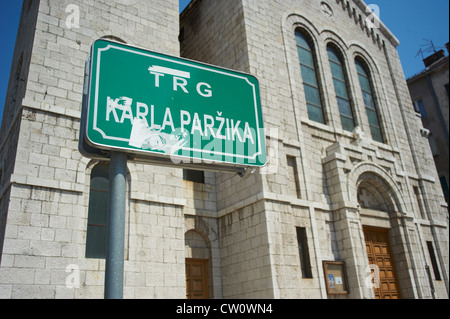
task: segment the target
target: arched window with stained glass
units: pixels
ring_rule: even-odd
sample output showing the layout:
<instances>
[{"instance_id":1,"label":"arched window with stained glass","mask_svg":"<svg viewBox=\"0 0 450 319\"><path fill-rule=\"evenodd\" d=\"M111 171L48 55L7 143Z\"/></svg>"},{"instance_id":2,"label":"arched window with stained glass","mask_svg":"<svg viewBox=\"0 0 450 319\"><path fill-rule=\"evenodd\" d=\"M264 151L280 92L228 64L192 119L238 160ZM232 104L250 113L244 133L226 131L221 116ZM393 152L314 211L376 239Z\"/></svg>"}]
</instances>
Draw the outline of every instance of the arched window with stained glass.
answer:
<instances>
[{"instance_id":1,"label":"arched window with stained glass","mask_svg":"<svg viewBox=\"0 0 450 319\"><path fill-rule=\"evenodd\" d=\"M315 55L314 45L311 39L303 29L297 29L295 33L297 47L304 89L306 100L308 115L309 119L313 121L325 124L325 120L322 97L319 81L317 61Z\"/></svg>"},{"instance_id":2,"label":"arched window with stained glass","mask_svg":"<svg viewBox=\"0 0 450 319\"><path fill-rule=\"evenodd\" d=\"M373 84L371 76L369 69L363 60L357 57L355 60L355 63L361 88L369 124L371 133L373 140L381 143L385 143L382 131L379 111L377 105L375 93L373 88Z\"/></svg>"},{"instance_id":3,"label":"arched window with stained glass","mask_svg":"<svg viewBox=\"0 0 450 319\"><path fill-rule=\"evenodd\" d=\"M340 115L343 130L352 132L355 127L355 119L353 107L353 102L351 98L350 93L347 74L345 70L344 61L341 52L333 45L329 44L327 47L327 51L332 74L336 97Z\"/></svg>"}]
</instances>

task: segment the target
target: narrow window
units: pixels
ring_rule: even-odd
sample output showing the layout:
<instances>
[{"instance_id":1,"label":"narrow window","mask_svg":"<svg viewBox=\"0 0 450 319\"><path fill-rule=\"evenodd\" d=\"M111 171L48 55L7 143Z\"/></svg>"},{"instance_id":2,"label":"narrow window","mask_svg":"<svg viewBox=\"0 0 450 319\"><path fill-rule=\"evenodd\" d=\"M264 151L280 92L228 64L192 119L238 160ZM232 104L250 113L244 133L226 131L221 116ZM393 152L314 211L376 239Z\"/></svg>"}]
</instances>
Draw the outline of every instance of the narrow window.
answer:
<instances>
[{"instance_id":1,"label":"narrow window","mask_svg":"<svg viewBox=\"0 0 450 319\"><path fill-rule=\"evenodd\" d=\"M444 198L445 197L447 201L449 197L449 189L446 177L444 176L440 176L440 180L441 186L444 194Z\"/></svg>"},{"instance_id":2,"label":"narrow window","mask_svg":"<svg viewBox=\"0 0 450 319\"><path fill-rule=\"evenodd\" d=\"M308 115L311 120L324 124L325 122L323 107L317 71L318 70L312 41L301 31L297 30L295 33L298 53L302 76L303 83L306 99Z\"/></svg>"},{"instance_id":3,"label":"narrow window","mask_svg":"<svg viewBox=\"0 0 450 319\"><path fill-rule=\"evenodd\" d=\"M422 99L420 99L414 102L414 106L415 112L420 113L422 118L426 118L427 116L427 115L424 103Z\"/></svg>"},{"instance_id":4,"label":"narrow window","mask_svg":"<svg viewBox=\"0 0 450 319\"><path fill-rule=\"evenodd\" d=\"M336 49L332 46L328 44L327 48L329 60L331 68L335 91L341 119L342 127L344 130L352 132L355 127L354 113L352 107L352 102L349 95L349 88L346 74L341 56Z\"/></svg>"},{"instance_id":5,"label":"narrow window","mask_svg":"<svg viewBox=\"0 0 450 319\"><path fill-rule=\"evenodd\" d=\"M204 184L205 182L205 180L204 171L194 170L190 170L187 169L183 170L183 179L186 181L190 181L192 182Z\"/></svg>"},{"instance_id":6,"label":"narrow window","mask_svg":"<svg viewBox=\"0 0 450 319\"><path fill-rule=\"evenodd\" d=\"M299 182L297 165L296 160L296 158L292 156L287 156L288 176L289 195L293 195L297 197L297 198L301 198L300 186Z\"/></svg>"},{"instance_id":7,"label":"narrow window","mask_svg":"<svg viewBox=\"0 0 450 319\"><path fill-rule=\"evenodd\" d=\"M306 228L299 227L298 229L297 227L297 236L299 251L302 275L303 278L313 278L312 273L311 267L309 250L307 240Z\"/></svg>"},{"instance_id":8,"label":"narrow window","mask_svg":"<svg viewBox=\"0 0 450 319\"><path fill-rule=\"evenodd\" d=\"M435 253L432 242L428 240L427 245L428 249L431 260L433 271L435 276L435 280L439 281L440 279L441 281L441 276L439 270Z\"/></svg>"},{"instance_id":9,"label":"narrow window","mask_svg":"<svg viewBox=\"0 0 450 319\"><path fill-rule=\"evenodd\" d=\"M109 184L109 165L106 163L100 163L93 168L91 175L89 200L88 221L86 243L86 258L106 258L107 215Z\"/></svg>"},{"instance_id":10,"label":"narrow window","mask_svg":"<svg viewBox=\"0 0 450 319\"><path fill-rule=\"evenodd\" d=\"M420 192L418 187L417 186L413 186L413 188L417 203L419 207L420 213L422 218L425 218L425 214L424 209L421 198Z\"/></svg>"},{"instance_id":11,"label":"narrow window","mask_svg":"<svg viewBox=\"0 0 450 319\"><path fill-rule=\"evenodd\" d=\"M362 61L356 58L355 62L357 70L364 101L370 127L371 133L373 140L379 142L384 143L380 122L379 115L376 104L374 92L372 87L372 83L369 71Z\"/></svg>"}]
</instances>

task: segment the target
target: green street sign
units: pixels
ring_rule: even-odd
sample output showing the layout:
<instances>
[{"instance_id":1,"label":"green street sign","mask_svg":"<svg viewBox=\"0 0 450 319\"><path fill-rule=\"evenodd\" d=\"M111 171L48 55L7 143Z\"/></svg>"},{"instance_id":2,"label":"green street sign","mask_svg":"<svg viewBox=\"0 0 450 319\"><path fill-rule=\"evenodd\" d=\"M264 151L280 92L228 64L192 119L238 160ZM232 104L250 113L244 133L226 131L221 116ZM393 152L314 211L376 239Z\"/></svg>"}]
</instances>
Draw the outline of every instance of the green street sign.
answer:
<instances>
[{"instance_id":1,"label":"green street sign","mask_svg":"<svg viewBox=\"0 0 450 319\"><path fill-rule=\"evenodd\" d=\"M265 138L258 80L250 75L176 57L166 55L106 40L98 40L93 44L90 62L89 80L83 119L81 137L93 149L121 151L149 158L170 157L173 163L199 162L225 165L262 167L267 163Z\"/></svg>"}]
</instances>

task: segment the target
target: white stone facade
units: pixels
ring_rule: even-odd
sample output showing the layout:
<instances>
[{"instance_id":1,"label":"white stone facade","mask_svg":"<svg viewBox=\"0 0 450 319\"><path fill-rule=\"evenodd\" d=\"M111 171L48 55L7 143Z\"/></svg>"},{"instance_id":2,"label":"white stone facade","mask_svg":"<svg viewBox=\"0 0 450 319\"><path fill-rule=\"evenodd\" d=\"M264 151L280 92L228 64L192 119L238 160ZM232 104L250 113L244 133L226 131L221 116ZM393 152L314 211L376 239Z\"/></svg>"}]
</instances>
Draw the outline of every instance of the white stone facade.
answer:
<instances>
[{"instance_id":1,"label":"white stone facade","mask_svg":"<svg viewBox=\"0 0 450 319\"><path fill-rule=\"evenodd\" d=\"M16 86L10 85L7 97L13 96L16 102L7 102L2 129L2 163L1 234L2 252L0 272L0 298L103 298L104 260L85 258L86 227L89 198L90 172L98 161L83 158L78 150L78 143L85 64L91 45L96 39L107 36L171 55L179 55L178 1L68 1L52 0L48 1L24 1L22 17L12 70L18 69L19 57L23 56L18 92L14 92ZM184 260L184 227L183 208L186 203L181 169L168 169L129 163L129 187L127 207L125 298L185 298Z\"/></svg>"},{"instance_id":2,"label":"white stone facade","mask_svg":"<svg viewBox=\"0 0 450 319\"><path fill-rule=\"evenodd\" d=\"M0 298L103 298L104 259L85 258L91 170L99 162L85 158L78 152L78 142L85 62L91 45L96 39L107 36L156 51L176 55L250 73L259 78L270 159L268 167L242 177L234 174L205 172L205 183L183 181L183 170L129 162L126 227L124 297L129 298L182 298L186 296L185 259L192 258L207 260L208 298L335 298L326 292L323 261L345 261L349 293L336 298L375 298L374 290L366 285L368 260L364 238L365 226L387 229L395 262L401 298L448 298L448 215L427 140L421 135L421 123L414 113L396 48L398 40L381 24L374 28L368 28L366 6L362 1L318 0L261 1L247 0L194 0L179 18L178 1L112 1L64 0L37 1L25 0L1 133L0 241L1 245ZM298 26L307 31L314 42L327 124L320 124L308 119L294 34ZM342 51L349 80L358 126L353 132L342 131L326 47L331 42ZM370 67L386 143L372 141L354 60L358 56L363 58ZM305 229L311 264L311 278L303 278L296 231L299 227ZM431 277L433 292L425 267L432 264L427 245L430 241L433 245L441 280Z\"/></svg>"}]
</instances>

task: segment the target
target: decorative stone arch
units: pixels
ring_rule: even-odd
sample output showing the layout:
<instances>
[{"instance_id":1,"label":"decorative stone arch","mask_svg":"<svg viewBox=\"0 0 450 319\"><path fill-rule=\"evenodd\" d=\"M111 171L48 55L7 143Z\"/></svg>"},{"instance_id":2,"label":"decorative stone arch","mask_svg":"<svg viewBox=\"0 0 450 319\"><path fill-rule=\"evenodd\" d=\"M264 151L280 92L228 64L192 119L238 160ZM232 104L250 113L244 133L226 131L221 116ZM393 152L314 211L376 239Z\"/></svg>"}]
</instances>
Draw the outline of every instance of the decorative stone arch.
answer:
<instances>
[{"instance_id":1,"label":"decorative stone arch","mask_svg":"<svg viewBox=\"0 0 450 319\"><path fill-rule=\"evenodd\" d=\"M330 30L326 30L321 33L321 37L322 35L325 51L329 45L334 46L338 50L340 55L342 56L344 65L347 72L348 80L350 81L352 77L350 73L350 66L353 62L354 58L349 51L349 47L345 41L338 35L334 32Z\"/></svg>"},{"instance_id":2,"label":"decorative stone arch","mask_svg":"<svg viewBox=\"0 0 450 319\"><path fill-rule=\"evenodd\" d=\"M357 81L356 71L356 67L354 65L355 61L357 58L364 62L365 65L369 70L372 80L376 96L376 99L380 107L381 116L382 115L384 119L386 115L385 109L385 105L389 105L388 104L384 97L384 88L382 78L382 73L377 63L368 52L364 48L357 44L352 44L349 48L349 56L351 55L352 64L354 68L354 72L355 80Z\"/></svg>"},{"instance_id":3,"label":"decorative stone arch","mask_svg":"<svg viewBox=\"0 0 450 319\"><path fill-rule=\"evenodd\" d=\"M295 80L300 78L300 71L298 67L298 54L296 49L295 32L298 28L305 30L311 39L317 51L320 47L320 32L313 23L304 16L298 12L302 12L302 9L293 9L283 13L281 24L286 56L292 85L299 81Z\"/></svg>"},{"instance_id":4,"label":"decorative stone arch","mask_svg":"<svg viewBox=\"0 0 450 319\"><path fill-rule=\"evenodd\" d=\"M209 240L206 235L202 232L195 229L192 229L185 232L185 254L186 258L200 259L211 260L211 244Z\"/></svg>"},{"instance_id":5,"label":"decorative stone arch","mask_svg":"<svg viewBox=\"0 0 450 319\"><path fill-rule=\"evenodd\" d=\"M206 218L204 218L196 216L189 216L191 217L186 217L185 222L185 231L187 232L190 230L194 230L200 233L205 239L207 241L211 244L211 248L212 247L214 246L213 242L217 241L218 237L216 230L210 224Z\"/></svg>"},{"instance_id":6,"label":"decorative stone arch","mask_svg":"<svg viewBox=\"0 0 450 319\"><path fill-rule=\"evenodd\" d=\"M304 16L298 12L302 12L301 9L287 11L282 18L282 26L283 30L286 34L286 35L290 34L291 39L294 33L297 28L302 28L306 30L310 35L313 39L315 45L317 45L320 37L320 33L313 23ZM295 38L294 41L295 43Z\"/></svg>"},{"instance_id":7,"label":"decorative stone arch","mask_svg":"<svg viewBox=\"0 0 450 319\"><path fill-rule=\"evenodd\" d=\"M380 111L384 117L386 112L384 107L389 104L387 102L385 99L385 91L382 78L382 72L377 62L373 59L371 54L362 46L358 44L354 43L350 45L348 52L349 56L352 55L352 64L354 64L355 59L358 58L362 60L365 64L369 70L372 77L373 84L376 90L377 100L380 105ZM356 73L356 67L355 70Z\"/></svg>"},{"instance_id":8,"label":"decorative stone arch","mask_svg":"<svg viewBox=\"0 0 450 319\"><path fill-rule=\"evenodd\" d=\"M110 40L121 43L125 44L128 43L124 40L116 36L112 35L104 35L106 36L102 36L100 39Z\"/></svg>"},{"instance_id":9,"label":"decorative stone arch","mask_svg":"<svg viewBox=\"0 0 450 319\"><path fill-rule=\"evenodd\" d=\"M137 194L140 190L135 188L139 187L138 186L138 183L132 183L132 181L139 181L139 174L137 170L136 171L136 166L133 162L129 161L127 165L128 176L129 196L132 199L141 199Z\"/></svg>"},{"instance_id":10,"label":"decorative stone arch","mask_svg":"<svg viewBox=\"0 0 450 319\"><path fill-rule=\"evenodd\" d=\"M401 190L391 176L379 165L369 162L362 162L353 167L352 171L349 173L348 182L348 199L350 202L357 203L358 188L362 185L367 186L377 191L385 200L389 212L406 213L406 205L404 201L402 192Z\"/></svg>"},{"instance_id":11,"label":"decorative stone arch","mask_svg":"<svg viewBox=\"0 0 450 319\"><path fill-rule=\"evenodd\" d=\"M80 182L85 184L85 189L89 190L90 184L90 178L92 170L97 164L104 162L109 162L109 159L102 160L92 159L93 160L85 161L80 161L78 169L78 171L83 173L84 176L80 177ZM134 166L129 164L127 166L127 189L129 193L131 189L131 180L136 179L134 180L138 180L138 177L137 173L134 169L133 170Z\"/></svg>"},{"instance_id":12,"label":"decorative stone arch","mask_svg":"<svg viewBox=\"0 0 450 319\"><path fill-rule=\"evenodd\" d=\"M119 42L126 43L124 44L129 43L126 38L122 35L114 35L115 33L111 30L105 30L101 31L93 32L93 33L90 38L90 43L93 44L96 40L101 39L108 39L113 40Z\"/></svg>"},{"instance_id":13,"label":"decorative stone arch","mask_svg":"<svg viewBox=\"0 0 450 319\"><path fill-rule=\"evenodd\" d=\"M89 197L91 180L91 176L93 168L97 165L103 161L97 160L90 160L88 161L80 161L79 165L79 169L83 174L81 175L80 182L82 181L84 185L84 205L86 208L86 218L87 218L89 202Z\"/></svg>"},{"instance_id":14,"label":"decorative stone arch","mask_svg":"<svg viewBox=\"0 0 450 319\"><path fill-rule=\"evenodd\" d=\"M77 167L77 172L76 183L80 184L81 185L86 185L87 182L86 179L89 175L90 177L90 171L92 170L93 164L94 161L82 156L78 162ZM89 169L89 173L88 175L88 171Z\"/></svg>"},{"instance_id":15,"label":"decorative stone arch","mask_svg":"<svg viewBox=\"0 0 450 319\"><path fill-rule=\"evenodd\" d=\"M331 30L324 30L321 35L325 43L325 48L328 44L332 44L338 48L343 56L347 63L349 59L348 54L349 47L341 37L333 31Z\"/></svg>"},{"instance_id":16,"label":"decorative stone arch","mask_svg":"<svg viewBox=\"0 0 450 319\"><path fill-rule=\"evenodd\" d=\"M364 236L362 233L364 227L387 229L394 262L397 269L397 278L400 285L401 294L405 297L414 295L414 287L413 278L409 272L399 271L406 266L407 269L415 269L414 260L411 256L413 255L412 240L407 227L408 220L407 211L408 207L405 201L403 192L393 178L380 166L370 162L362 162L354 167L348 176L348 191L349 201L354 202L358 202L358 189L365 188L372 192L375 199L382 207L369 207L368 211L360 208L359 220L361 235L361 240L364 241Z\"/></svg>"}]
</instances>

